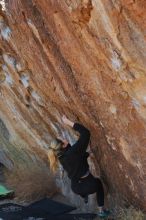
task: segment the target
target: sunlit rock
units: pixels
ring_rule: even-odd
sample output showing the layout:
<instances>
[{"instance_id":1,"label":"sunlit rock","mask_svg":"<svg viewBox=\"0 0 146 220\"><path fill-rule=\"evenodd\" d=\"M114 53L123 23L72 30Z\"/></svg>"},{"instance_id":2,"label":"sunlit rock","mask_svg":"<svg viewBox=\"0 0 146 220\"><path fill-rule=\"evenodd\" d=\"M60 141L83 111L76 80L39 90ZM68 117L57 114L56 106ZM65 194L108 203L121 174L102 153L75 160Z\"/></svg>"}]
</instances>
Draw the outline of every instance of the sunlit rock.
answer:
<instances>
[{"instance_id":1,"label":"sunlit rock","mask_svg":"<svg viewBox=\"0 0 146 220\"><path fill-rule=\"evenodd\" d=\"M146 164L145 160L146 156L146 80L146 15L145 11L146 1L118 0L120 1L86 0L45 1L41 0L14 0L7 1L5 14L1 10L0 23L0 95L0 117L9 131L10 139L0 134L0 143L3 149L0 153L0 161L7 167L11 167L13 171L9 183L16 175L16 182L13 180L13 186L16 190L19 181L21 189L17 191L18 198L28 197L36 191L40 197L52 189L52 185L48 186L50 177L47 153L51 139L61 135L73 144L79 136L69 128L63 125L60 118L65 113L71 120L81 122L91 130L91 146L95 159L91 158L91 169L96 170L99 164L101 177L108 189L109 194L113 199L118 198L115 204L123 202L127 205L134 205L146 211L146 189L145 184ZM60 169L57 183L61 191L76 204L83 207L83 201L71 192L70 183L66 176L62 177ZM23 172L30 181L31 186L25 196L23 181L25 177L17 174L19 169ZM37 175L42 173L38 188L35 183ZM8 157L8 163L4 163Z\"/></svg>"}]
</instances>

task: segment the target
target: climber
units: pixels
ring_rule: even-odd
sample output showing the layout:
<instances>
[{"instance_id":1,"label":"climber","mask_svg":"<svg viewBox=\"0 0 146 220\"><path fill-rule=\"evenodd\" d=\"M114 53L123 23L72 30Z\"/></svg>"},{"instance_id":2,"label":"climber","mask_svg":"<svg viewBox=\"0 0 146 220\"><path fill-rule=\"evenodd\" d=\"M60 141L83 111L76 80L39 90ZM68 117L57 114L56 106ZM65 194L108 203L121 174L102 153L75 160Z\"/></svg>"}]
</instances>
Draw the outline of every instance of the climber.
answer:
<instances>
[{"instance_id":1,"label":"climber","mask_svg":"<svg viewBox=\"0 0 146 220\"><path fill-rule=\"evenodd\" d=\"M99 210L97 214L99 217L106 217L110 214L109 211L104 209L104 191L102 183L100 179L95 177L91 174L89 170L89 166L87 160L89 154L86 150L88 146L90 138L90 134L89 130L82 125L78 123L74 123L71 121L65 116L62 117L62 122L66 125L67 125L73 128L74 130L79 132L80 136L78 140L75 144L71 146L69 142L63 138L59 137L55 139L51 142L50 147L48 153L48 157L50 164L50 169L55 173L58 167L59 163L60 162L66 172L67 172L68 176L71 180L71 187L74 193L75 193L86 199L89 194L92 194L96 192L98 207Z\"/></svg>"}]
</instances>

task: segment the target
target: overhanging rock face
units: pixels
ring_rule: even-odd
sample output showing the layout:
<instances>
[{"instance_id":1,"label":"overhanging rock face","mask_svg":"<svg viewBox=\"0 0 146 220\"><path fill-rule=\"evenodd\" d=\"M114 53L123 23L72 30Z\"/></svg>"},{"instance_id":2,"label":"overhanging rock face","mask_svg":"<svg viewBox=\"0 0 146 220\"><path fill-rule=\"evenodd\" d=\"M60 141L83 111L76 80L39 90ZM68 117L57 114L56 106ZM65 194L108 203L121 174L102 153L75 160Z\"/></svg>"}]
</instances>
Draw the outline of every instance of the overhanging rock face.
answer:
<instances>
[{"instance_id":1,"label":"overhanging rock face","mask_svg":"<svg viewBox=\"0 0 146 220\"><path fill-rule=\"evenodd\" d=\"M124 199L137 206L146 209L146 136L146 47L146 16L145 12L146 0L137 1L131 0L64 0L60 1L44 0L6 0L7 12L1 12L0 21L0 102L0 117L7 128L9 136L3 135L0 142L4 152L10 159L9 165L16 167L23 159L23 162L34 161L30 164L42 164L47 167L47 151L51 137L61 134L72 140L71 131L64 128L60 122L60 118L64 113L73 120L79 121L89 128L92 134L91 140L96 159L100 165L102 174L109 185L110 191L118 193L120 199ZM22 159L18 158L21 153Z\"/></svg>"}]
</instances>

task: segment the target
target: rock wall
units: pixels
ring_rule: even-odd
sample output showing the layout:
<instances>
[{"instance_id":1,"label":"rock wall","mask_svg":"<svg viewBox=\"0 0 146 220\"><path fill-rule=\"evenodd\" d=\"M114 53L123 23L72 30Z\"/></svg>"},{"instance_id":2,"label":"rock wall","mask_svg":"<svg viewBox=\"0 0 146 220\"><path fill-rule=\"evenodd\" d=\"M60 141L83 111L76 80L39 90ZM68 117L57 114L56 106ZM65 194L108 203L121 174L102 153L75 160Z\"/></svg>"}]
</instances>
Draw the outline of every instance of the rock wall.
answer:
<instances>
[{"instance_id":1,"label":"rock wall","mask_svg":"<svg viewBox=\"0 0 146 220\"><path fill-rule=\"evenodd\" d=\"M60 1L46 0L8 0L3 1L6 11L1 11L0 22L0 115L0 127L1 131L0 142L1 146L0 159L8 168L17 170L20 164L32 164L28 167L43 167L42 169L47 175L47 150L51 138L59 134L63 135L71 141L74 140L72 132L61 124L60 118L64 113L71 119L82 123L89 128L92 134L91 143L95 158L94 162L95 168L99 163L103 180L108 184L110 193L116 193L120 199L146 210L146 147L146 75L146 16L145 12L146 0L128 0L64 0Z\"/></svg>"}]
</instances>

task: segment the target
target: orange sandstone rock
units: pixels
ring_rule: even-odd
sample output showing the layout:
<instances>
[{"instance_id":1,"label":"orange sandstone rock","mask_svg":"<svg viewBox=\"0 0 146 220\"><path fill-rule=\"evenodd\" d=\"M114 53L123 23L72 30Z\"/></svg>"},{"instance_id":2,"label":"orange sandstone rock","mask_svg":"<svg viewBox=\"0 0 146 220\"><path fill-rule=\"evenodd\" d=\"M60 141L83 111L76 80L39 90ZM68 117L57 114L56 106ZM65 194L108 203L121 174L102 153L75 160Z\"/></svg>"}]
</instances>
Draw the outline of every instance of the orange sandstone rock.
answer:
<instances>
[{"instance_id":1,"label":"orange sandstone rock","mask_svg":"<svg viewBox=\"0 0 146 220\"><path fill-rule=\"evenodd\" d=\"M42 0L8 0L6 7L6 15L0 17L0 42L2 70L7 78L0 85L1 89L0 106L0 117L7 128L10 136L9 141L2 136L1 142L8 141L2 151L7 153L16 167L23 159L24 163L33 160L33 163L38 164L38 160L47 165L47 151L51 138L59 134L64 135L71 140L74 139L71 131L66 132L66 128L60 123L60 118L64 113L73 120L79 121L89 128L92 134L92 146L96 159L100 163L101 174L109 185L110 193L117 193L120 199L146 210L146 136L146 55L146 16L145 12L146 1L118 0L64 0L60 1ZM24 149L21 160L17 160L16 153L20 147ZM15 157L13 154L12 145L15 150Z\"/></svg>"}]
</instances>

